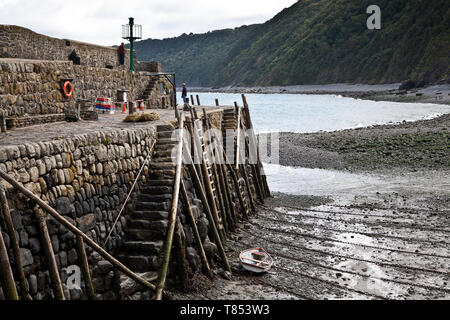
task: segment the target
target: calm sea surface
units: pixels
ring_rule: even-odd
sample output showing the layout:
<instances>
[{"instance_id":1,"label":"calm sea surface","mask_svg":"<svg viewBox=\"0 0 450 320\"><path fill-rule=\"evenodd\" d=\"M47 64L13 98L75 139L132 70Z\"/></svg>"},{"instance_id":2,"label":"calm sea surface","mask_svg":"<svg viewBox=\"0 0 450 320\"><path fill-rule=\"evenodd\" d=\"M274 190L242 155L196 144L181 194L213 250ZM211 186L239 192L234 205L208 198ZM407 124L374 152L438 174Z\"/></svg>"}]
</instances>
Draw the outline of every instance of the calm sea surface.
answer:
<instances>
[{"instance_id":1,"label":"calm sea surface","mask_svg":"<svg viewBox=\"0 0 450 320\"><path fill-rule=\"evenodd\" d=\"M386 124L392 122L410 121L431 118L450 112L450 107L442 105L413 103L379 102L349 98L332 95L277 94L245 94L250 107L252 120L257 133L274 131L289 132L303 132L330 131L350 128L363 127L379 124ZM202 105L215 105L215 98L219 99L220 105L234 105L234 101L242 105L241 95L237 94L211 93L189 93L187 94L198 94Z\"/></svg>"}]
</instances>

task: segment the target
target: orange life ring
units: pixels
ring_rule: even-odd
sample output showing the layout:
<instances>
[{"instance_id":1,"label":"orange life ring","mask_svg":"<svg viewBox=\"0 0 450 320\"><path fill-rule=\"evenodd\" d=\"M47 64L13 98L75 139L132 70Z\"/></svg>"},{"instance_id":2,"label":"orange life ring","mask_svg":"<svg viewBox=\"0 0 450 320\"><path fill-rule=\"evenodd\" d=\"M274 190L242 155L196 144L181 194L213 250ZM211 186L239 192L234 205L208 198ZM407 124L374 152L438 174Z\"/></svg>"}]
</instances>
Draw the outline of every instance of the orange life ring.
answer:
<instances>
[{"instance_id":1,"label":"orange life ring","mask_svg":"<svg viewBox=\"0 0 450 320\"><path fill-rule=\"evenodd\" d=\"M71 97L71 96L73 92L73 87L71 83L69 82L71 81L67 81L63 84L63 88L64 96L67 98ZM68 88L69 86L69 90Z\"/></svg>"}]
</instances>

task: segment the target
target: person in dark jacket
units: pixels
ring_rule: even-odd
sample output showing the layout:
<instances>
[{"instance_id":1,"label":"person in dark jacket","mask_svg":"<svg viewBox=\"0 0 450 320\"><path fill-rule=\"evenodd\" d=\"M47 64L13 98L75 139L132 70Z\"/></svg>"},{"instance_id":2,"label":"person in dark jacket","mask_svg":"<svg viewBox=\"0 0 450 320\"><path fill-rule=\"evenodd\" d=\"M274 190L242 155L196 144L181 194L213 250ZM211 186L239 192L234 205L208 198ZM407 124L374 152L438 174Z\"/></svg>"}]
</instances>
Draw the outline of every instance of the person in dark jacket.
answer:
<instances>
[{"instance_id":1,"label":"person in dark jacket","mask_svg":"<svg viewBox=\"0 0 450 320\"><path fill-rule=\"evenodd\" d=\"M187 95L187 89L185 85L185 83L183 83L182 86L182 93L181 97L182 97L184 103L186 103Z\"/></svg>"},{"instance_id":2,"label":"person in dark jacket","mask_svg":"<svg viewBox=\"0 0 450 320\"><path fill-rule=\"evenodd\" d=\"M79 65L81 64L81 60L79 56L77 54L75 49L73 49L73 50L69 56L69 60L71 60L75 65Z\"/></svg>"},{"instance_id":3,"label":"person in dark jacket","mask_svg":"<svg viewBox=\"0 0 450 320\"><path fill-rule=\"evenodd\" d=\"M119 55L119 61L120 65L124 65L125 55L125 50L124 43L121 43L121 44L118 49Z\"/></svg>"}]
</instances>

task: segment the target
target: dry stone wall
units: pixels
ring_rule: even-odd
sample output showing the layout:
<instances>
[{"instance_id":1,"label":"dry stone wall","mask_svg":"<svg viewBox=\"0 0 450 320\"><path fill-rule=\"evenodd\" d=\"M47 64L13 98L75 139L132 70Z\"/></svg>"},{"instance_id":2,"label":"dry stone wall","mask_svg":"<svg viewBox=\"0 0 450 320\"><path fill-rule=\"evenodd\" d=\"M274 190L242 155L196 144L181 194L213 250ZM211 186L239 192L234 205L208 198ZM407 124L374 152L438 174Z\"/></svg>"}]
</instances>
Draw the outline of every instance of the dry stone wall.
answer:
<instances>
[{"instance_id":1,"label":"dry stone wall","mask_svg":"<svg viewBox=\"0 0 450 320\"><path fill-rule=\"evenodd\" d=\"M77 100L87 100L94 104L97 97L108 97L116 100L118 90L129 90L128 99L132 101L140 98L151 80L149 76L139 72L133 72L121 69L111 69L73 65L71 62L59 61L44 61L20 59L0 59L0 115L3 114L7 117L16 117L61 114L68 108L75 108ZM163 83L164 92L160 92L160 85L153 87L147 105L154 107L161 107L162 96L166 101L170 101L168 93L171 87L169 82L162 77L158 77ZM61 83L62 79L73 79L74 90L71 98L65 98L62 92ZM42 121L47 122L43 117ZM166 107L170 106L167 102Z\"/></svg>"},{"instance_id":2,"label":"dry stone wall","mask_svg":"<svg viewBox=\"0 0 450 320\"><path fill-rule=\"evenodd\" d=\"M0 170L5 171L42 199L46 201L68 220L102 246L139 170L143 163L156 137L154 128L84 134L68 139L45 142L0 147ZM53 298L52 288L38 229L38 225L33 213L33 204L5 183L15 229L18 236L24 270L34 299L46 299ZM66 297L74 300L87 298L84 281L79 289L67 289L66 282L69 277L67 268L72 265L79 265L74 235L51 217L47 223L58 266L61 271ZM117 288L119 275L109 262L102 260L98 254L87 248L90 264L92 268L93 280L99 299L117 299L119 292ZM121 243L127 221L122 216L105 248L112 253ZM13 258L10 239L0 218L0 223L9 253ZM148 174L148 166L145 165L140 183L144 183ZM0 289L0 301L3 296Z\"/></svg>"},{"instance_id":3,"label":"dry stone wall","mask_svg":"<svg viewBox=\"0 0 450 320\"><path fill-rule=\"evenodd\" d=\"M0 25L0 58L17 58L43 60L58 60L67 61L69 56L74 48L81 59L81 65L104 68L107 66L119 67L119 58L117 48L102 46L71 40L54 38L39 34L22 27L10 25ZM126 50L125 63L124 69L129 68L129 50Z\"/></svg>"}]
</instances>

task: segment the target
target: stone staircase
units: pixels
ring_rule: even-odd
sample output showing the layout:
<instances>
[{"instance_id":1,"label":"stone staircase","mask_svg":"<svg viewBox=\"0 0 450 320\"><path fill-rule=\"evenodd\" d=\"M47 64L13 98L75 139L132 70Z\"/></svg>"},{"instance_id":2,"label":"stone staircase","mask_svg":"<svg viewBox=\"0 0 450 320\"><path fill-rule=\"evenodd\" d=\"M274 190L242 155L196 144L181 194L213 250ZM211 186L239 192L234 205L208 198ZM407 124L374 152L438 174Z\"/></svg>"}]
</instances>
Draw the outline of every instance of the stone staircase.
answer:
<instances>
[{"instance_id":1,"label":"stone staircase","mask_svg":"<svg viewBox=\"0 0 450 320\"><path fill-rule=\"evenodd\" d=\"M126 265L133 271L138 272L158 271L160 267L160 256L166 235L168 224L168 218L171 207L174 180L176 168L175 158L172 162L172 150L178 142L171 138L174 131L173 125L161 125L157 127L158 137L158 141L155 146L153 158L149 166L149 176L148 183L142 187L135 199L132 213L127 219L127 228L125 232L125 239L118 253L118 259ZM188 192L191 201L191 205L197 217L202 213L200 200L194 199L194 195L190 192ZM186 218L181 214L183 207L180 202L178 209L182 222ZM187 188L191 187L190 182L185 184Z\"/></svg>"},{"instance_id":2,"label":"stone staircase","mask_svg":"<svg viewBox=\"0 0 450 320\"><path fill-rule=\"evenodd\" d=\"M152 77L148 83L146 87L141 95L138 100L143 100L145 101L149 99L151 93L155 88L156 85L158 81L158 79L154 77Z\"/></svg>"},{"instance_id":3,"label":"stone staircase","mask_svg":"<svg viewBox=\"0 0 450 320\"><path fill-rule=\"evenodd\" d=\"M170 125L162 125L157 127L158 137L158 141L155 146L154 155L149 167L149 181L139 192L136 198L132 214L128 217L126 235L119 254L119 260L124 263L136 272L146 272L158 269L158 257L163 244L167 229L169 212L171 205L176 163L171 160L172 148L176 145L177 141L170 139L174 128Z\"/></svg>"}]
</instances>

